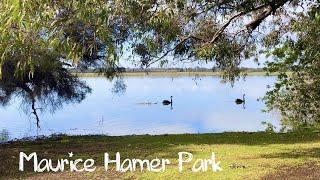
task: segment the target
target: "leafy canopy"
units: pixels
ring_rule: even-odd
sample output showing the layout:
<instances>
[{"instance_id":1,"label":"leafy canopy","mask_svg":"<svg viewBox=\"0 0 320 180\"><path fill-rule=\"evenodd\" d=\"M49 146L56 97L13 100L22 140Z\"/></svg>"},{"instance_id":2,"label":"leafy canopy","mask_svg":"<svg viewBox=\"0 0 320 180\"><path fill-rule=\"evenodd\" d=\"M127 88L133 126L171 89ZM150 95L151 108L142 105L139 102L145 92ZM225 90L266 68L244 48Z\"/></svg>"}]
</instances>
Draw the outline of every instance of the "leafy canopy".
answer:
<instances>
[{"instance_id":1,"label":"leafy canopy","mask_svg":"<svg viewBox=\"0 0 320 180\"><path fill-rule=\"evenodd\" d=\"M14 56L20 59L17 65L17 77L22 73L33 74L34 64L33 51L43 48L60 56L59 61L64 61L73 65L83 67L92 66L108 70L116 67L118 61L124 52L130 51L141 66L147 67L158 62L161 65L167 63L170 56L180 61L212 61L216 62L217 67L227 72L226 77L232 80L238 75L240 62L256 54L256 45L259 40L259 26L264 26L263 21L270 16L278 18L287 13L286 6L295 7L305 2L284 0L277 1L267 0L215 1L195 0L191 1L187 0L113 0L109 1L101 0L74 0L70 1L54 0L5 0L1 2L0 24L1 42L0 48L1 63Z\"/></svg>"},{"instance_id":2,"label":"leafy canopy","mask_svg":"<svg viewBox=\"0 0 320 180\"><path fill-rule=\"evenodd\" d=\"M283 37L280 41L269 40L269 45L274 48L270 53L274 58L274 62L269 62L267 68L269 72L279 72L278 79L273 89L270 90L265 97L269 110L274 109L279 109L283 118L284 125L291 127L297 128L308 125L314 126L319 128L320 118L320 39L320 7L319 4L313 7L308 13L299 15L298 17L291 20L287 29L293 34L287 37L283 35L284 32L279 32L278 36ZM287 72L291 72L288 76Z\"/></svg>"},{"instance_id":3,"label":"leafy canopy","mask_svg":"<svg viewBox=\"0 0 320 180\"><path fill-rule=\"evenodd\" d=\"M57 97L65 97L69 100L74 99L70 93L76 93L75 97L83 97L88 91L88 87L69 73L69 66L82 69L91 68L97 69L109 75L113 75L119 71L119 59L130 53L131 60L136 64L143 67L168 64L172 61L183 61L214 62L218 69L224 71L223 78L232 82L239 76L240 71L239 66L242 61L248 59L258 60L260 53L270 52L275 61L269 64L268 69L272 72L280 72L279 79L274 89L267 94L266 99L268 106L278 108L286 119L315 121L319 117L318 94L319 77L317 73L319 65L317 44L319 28L317 11L319 6L319 1L301 0L241 0L237 1L223 0L219 1L205 0L75 0L68 1L58 0L1 0L0 5L0 100L7 100L4 95L21 90L27 91L21 87L27 86L31 91L29 99L41 99L42 94L49 94L54 91ZM285 102L296 98L295 105L289 106ZM287 76L285 71L293 71L292 76Z\"/></svg>"}]
</instances>

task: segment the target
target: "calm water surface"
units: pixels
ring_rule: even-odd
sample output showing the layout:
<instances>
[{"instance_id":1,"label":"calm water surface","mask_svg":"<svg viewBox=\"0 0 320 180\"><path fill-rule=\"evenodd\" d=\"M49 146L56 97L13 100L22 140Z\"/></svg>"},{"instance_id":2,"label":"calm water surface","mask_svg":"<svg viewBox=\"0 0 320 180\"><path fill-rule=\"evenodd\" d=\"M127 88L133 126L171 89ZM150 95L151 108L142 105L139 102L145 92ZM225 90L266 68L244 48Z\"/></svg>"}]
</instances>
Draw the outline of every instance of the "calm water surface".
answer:
<instances>
[{"instance_id":1,"label":"calm water surface","mask_svg":"<svg viewBox=\"0 0 320 180\"><path fill-rule=\"evenodd\" d=\"M41 123L40 121L41 129L37 130L35 121L30 114L25 114L20 105L19 100L16 100L6 107L0 107L0 131L8 135L8 139L20 138L38 135L48 135L56 133L63 133L72 135L93 134L119 135L146 134L200 133L234 131L260 131L266 128L260 123L265 120L279 127L279 118L277 114L273 113L266 114L261 111L264 107L263 103L256 100L263 96L266 90L268 84L272 85L275 80L274 77L252 76L246 78L246 81L241 80L232 87L227 84L222 84L219 77L202 77L198 78L190 77L126 77L122 80L126 85L126 92L114 93L114 87L115 81L111 82L104 78L83 78L93 89L92 93L83 101L79 104L69 104L54 113L46 112L40 113ZM246 93L246 99L245 110L241 104L237 105L233 102L237 98L242 98L242 93ZM173 107L161 105L162 100L170 98L171 94L173 97Z\"/></svg>"}]
</instances>

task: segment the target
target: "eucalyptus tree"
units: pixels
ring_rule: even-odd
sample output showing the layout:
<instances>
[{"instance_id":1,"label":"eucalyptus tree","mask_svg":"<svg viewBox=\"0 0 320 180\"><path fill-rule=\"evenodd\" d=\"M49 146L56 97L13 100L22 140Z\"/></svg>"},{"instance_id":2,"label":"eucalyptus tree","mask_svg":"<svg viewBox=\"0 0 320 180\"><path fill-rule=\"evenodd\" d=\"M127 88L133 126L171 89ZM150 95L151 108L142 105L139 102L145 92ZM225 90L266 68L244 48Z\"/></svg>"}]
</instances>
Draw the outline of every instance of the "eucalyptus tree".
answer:
<instances>
[{"instance_id":1,"label":"eucalyptus tree","mask_svg":"<svg viewBox=\"0 0 320 180\"><path fill-rule=\"evenodd\" d=\"M320 37L320 5L312 7L308 13L300 14L295 18L290 20L290 21L284 30L280 30L266 37L265 44L274 50L269 52L269 55L274 57L274 61L268 63L267 69L270 73L275 72L279 73L277 82L272 89L270 89L264 98L270 110L275 108L280 110L283 120L283 125L293 128L298 128L308 126L319 128L320 120ZM292 33L288 36L285 36L288 32Z\"/></svg>"},{"instance_id":2,"label":"eucalyptus tree","mask_svg":"<svg viewBox=\"0 0 320 180\"><path fill-rule=\"evenodd\" d=\"M47 87L51 80L38 78L44 74L49 73L57 82L64 76L76 83L65 83L73 86L80 84L81 89L85 87L84 83L78 80L69 73L68 66L80 68L97 68L110 77L122 69L118 67L119 59L130 52L130 57L138 65L146 68L156 65L160 66L181 61L214 62L218 69L224 71L222 78L232 82L239 76L240 72L239 66L243 60L249 59L257 61L260 54L271 50L275 50L285 42L282 38L290 39L290 35L278 32L290 31L294 32L303 32L296 29L290 29L294 21L302 23L306 20L300 17L310 17L306 14L319 6L319 1L305 0L241 0L237 1L223 0L73 0L69 1L57 0L1 0L0 5L0 73L2 84L0 93L7 93L6 87L5 74L22 84L26 84L31 90L35 91L36 79L40 81L41 86ZM282 111L287 111L291 113L293 109L286 109L284 105L280 107L274 92L274 96L267 96L267 101L270 106L276 105ZM281 84L285 85L295 79L291 78ZM317 31L320 26L316 25L310 32ZM270 53L274 59L279 59L275 53ZM270 64L270 70L281 70L276 68ZM296 40L305 37L296 35ZM317 36L310 36L306 36L317 40ZM57 96L62 96L57 90ZM54 68L49 68L45 66L54 66ZM9 100L2 96L2 100ZM19 87L17 84L10 87ZM54 85L48 89L54 89Z\"/></svg>"},{"instance_id":3,"label":"eucalyptus tree","mask_svg":"<svg viewBox=\"0 0 320 180\"><path fill-rule=\"evenodd\" d=\"M64 1L60 0L2 0L1 5L0 24L1 40L1 63L13 56L21 56L17 67L20 71L32 74L34 62L33 50L44 49L60 56L57 60L72 64L85 67L89 65L98 66L113 71L119 59L123 53L129 51L139 59L139 65L148 67L155 63L164 64L172 57L179 61L187 60L202 61L212 61L216 62L217 67L227 72L227 77L232 81L239 72L239 65L241 61L257 54L257 43L263 36L264 27L269 25L263 22L269 17L273 17L273 21L268 23L274 24L284 19L284 15L290 14L288 9L292 9L303 4L314 4L310 1L281 0L277 1L271 0L214 1L204 0L82 0ZM29 67L30 72L26 71Z\"/></svg>"}]
</instances>

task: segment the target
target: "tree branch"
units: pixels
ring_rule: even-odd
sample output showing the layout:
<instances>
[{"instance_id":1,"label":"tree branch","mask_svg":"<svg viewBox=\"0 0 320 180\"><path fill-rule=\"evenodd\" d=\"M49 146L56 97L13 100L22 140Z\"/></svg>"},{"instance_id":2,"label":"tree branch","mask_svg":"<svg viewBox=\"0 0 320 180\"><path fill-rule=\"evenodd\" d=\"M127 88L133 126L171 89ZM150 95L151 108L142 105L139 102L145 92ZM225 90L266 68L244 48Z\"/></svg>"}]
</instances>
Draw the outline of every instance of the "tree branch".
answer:
<instances>
[{"instance_id":1,"label":"tree branch","mask_svg":"<svg viewBox=\"0 0 320 180\"><path fill-rule=\"evenodd\" d=\"M211 43L211 44L215 42L221 35L224 31L230 24L233 20L245 14L245 12L240 12L236 14L231 17L219 30L215 33L213 37L210 41L209 43Z\"/></svg>"},{"instance_id":2,"label":"tree branch","mask_svg":"<svg viewBox=\"0 0 320 180\"><path fill-rule=\"evenodd\" d=\"M255 30L261 23L261 22L286 3L290 1L290 2L293 0L283 0L279 1L271 0L273 1L259 6L258 6L246 11L242 11L230 17L230 19L224 24L220 28L218 31L216 31L211 40L205 43L206 44L211 44L215 43L225 30L231 23L234 20L244 15L260 10L264 9L255 19L246 25L246 29L250 30L251 31ZM173 51L180 45L190 38L196 39L198 40L205 41L201 38L199 38L191 35L189 36L184 38L177 44L171 49L166 52L160 57L146 66L147 68L151 65L159 61L169 54L169 53Z\"/></svg>"},{"instance_id":3,"label":"tree branch","mask_svg":"<svg viewBox=\"0 0 320 180\"><path fill-rule=\"evenodd\" d=\"M31 101L31 105L32 111L31 113L35 116L37 127L40 128L40 121L37 111L38 108L35 107L36 101L36 99L34 93L31 88L24 84L20 86L22 87L21 88L28 94Z\"/></svg>"},{"instance_id":4,"label":"tree branch","mask_svg":"<svg viewBox=\"0 0 320 180\"><path fill-rule=\"evenodd\" d=\"M162 56L151 62L146 65L146 68L151 67L149 66L161 60L171 52L173 51L180 45L189 39L191 39L204 40L200 38L193 35L189 35L191 36L183 37L182 40L171 49L165 52Z\"/></svg>"},{"instance_id":5,"label":"tree branch","mask_svg":"<svg viewBox=\"0 0 320 180\"><path fill-rule=\"evenodd\" d=\"M263 8L265 8L264 11L259 14L256 18L246 25L246 28L252 31L256 29L262 22L265 19L273 13L279 8L283 6L285 3L293 1L291 0L283 0L281 1L274 2L276 1L274 1L268 4Z\"/></svg>"},{"instance_id":6,"label":"tree branch","mask_svg":"<svg viewBox=\"0 0 320 180\"><path fill-rule=\"evenodd\" d=\"M234 15L217 31L212 38L209 43L215 43L217 40L221 35L234 19L236 19L239 17L249 13L257 11L262 9L266 9L263 12L258 15L258 17L253 20L253 21L246 25L246 28L251 30L252 31L256 29L261 23L262 21L274 12L280 7L292 0L283 0L279 2L276 2L274 1L267 4L264 4L257 7L253 8L248 11L242 11Z\"/></svg>"}]
</instances>

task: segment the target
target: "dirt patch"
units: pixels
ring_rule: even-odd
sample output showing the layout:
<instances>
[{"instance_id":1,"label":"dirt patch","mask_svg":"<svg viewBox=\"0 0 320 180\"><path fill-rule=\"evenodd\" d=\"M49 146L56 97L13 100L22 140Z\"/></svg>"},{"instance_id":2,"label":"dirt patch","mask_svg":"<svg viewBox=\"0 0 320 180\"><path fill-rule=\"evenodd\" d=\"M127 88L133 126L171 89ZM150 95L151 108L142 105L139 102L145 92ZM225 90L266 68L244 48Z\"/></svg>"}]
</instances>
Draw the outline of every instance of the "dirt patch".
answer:
<instances>
[{"instance_id":1,"label":"dirt patch","mask_svg":"<svg viewBox=\"0 0 320 180\"><path fill-rule=\"evenodd\" d=\"M312 163L308 164L306 164L301 166L295 167L285 167L282 169L274 173L269 174L263 178L261 178L267 180L271 180L275 179L276 180L281 179L300 180L304 179L311 180L319 180L320 178L320 164Z\"/></svg>"}]
</instances>

